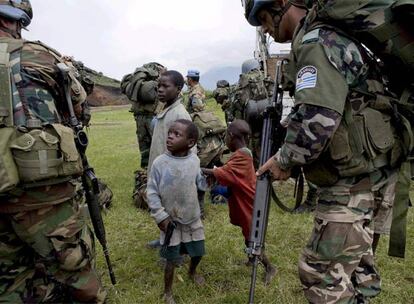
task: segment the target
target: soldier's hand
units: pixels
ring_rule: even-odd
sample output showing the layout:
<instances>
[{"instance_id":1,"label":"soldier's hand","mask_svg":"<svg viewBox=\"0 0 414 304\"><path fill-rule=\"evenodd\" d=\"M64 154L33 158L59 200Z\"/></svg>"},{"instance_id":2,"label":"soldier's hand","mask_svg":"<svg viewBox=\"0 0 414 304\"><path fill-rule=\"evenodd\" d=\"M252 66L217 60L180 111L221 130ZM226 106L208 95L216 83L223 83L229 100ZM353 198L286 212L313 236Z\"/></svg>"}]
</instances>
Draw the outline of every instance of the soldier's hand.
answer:
<instances>
[{"instance_id":1,"label":"soldier's hand","mask_svg":"<svg viewBox=\"0 0 414 304\"><path fill-rule=\"evenodd\" d=\"M269 171L270 174L273 180L281 180L285 181L286 180L290 177L291 173L290 169L286 171L282 170L279 166L277 162L274 157L271 157L266 163L257 170L256 175L257 176L259 176L263 174L268 171Z\"/></svg>"},{"instance_id":2,"label":"soldier's hand","mask_svg":"<svg viewBox=\"0 0 414 304\"><path fill-rule=\"evenodd\" d=\"M159 229L164 232L166 232L168 228L168 226L171 221L171 220L169 217L167 218L158 224Z\"/></svg>"}]
</instances>

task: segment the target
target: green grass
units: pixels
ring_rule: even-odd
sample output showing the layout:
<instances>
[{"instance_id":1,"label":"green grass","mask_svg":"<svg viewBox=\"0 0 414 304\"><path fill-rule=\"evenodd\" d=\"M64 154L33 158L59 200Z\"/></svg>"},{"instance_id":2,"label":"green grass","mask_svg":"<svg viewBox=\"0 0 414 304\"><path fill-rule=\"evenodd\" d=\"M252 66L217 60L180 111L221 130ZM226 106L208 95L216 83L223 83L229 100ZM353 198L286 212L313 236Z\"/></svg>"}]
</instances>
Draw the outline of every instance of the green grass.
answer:
<instances>
[{"instance_id":1,"label":"green grass","mask_svg":"<svg viewBox=\"0 0 414 304\"><path fill-rule=\"evenodd\" d=\"M147 242L158 237L158 229L149 214L134 207L131 198L133 186L133 173L139 166L139 153L135 133L135 123L128 109L95 112L89 132L91 142L88 152L90 162L94 167L98 176L104 179L114 191L113 208L104 216L110 252L118 282L115 288L111 286L106 270L101 248L97 244L98 270L109 293L109 303L162 303L160 297L163 287L163 272L158 264L158 252L144 248ZM207 217L205 221L207 254L200 264L200 269L206 278L206 286L197 289L186 277L187 265L177 270L174 285L174 292L178 303L247 303L250 279L250 269L243 265L245 258L243 240L240 230L229 223L227 206L212 205L207 203ZM273 204L271 210L267 236L267 251L270 258L278 268L278 274L270 287L265 288L260 280L264 271L260 267L256 293L256 303L305 303L297 273L297 260L302 248L310 234L312 226L312 215L292 215L284 213ZM383 292L373 303L395 304L400 303L414 303L414 266L413 217L410 212L408 223L409 228L406 260L391 258L386 255L388 239L384 238L380 243L377 260L383 280ZM224 117L217 105L210 99L207 106Z\"/></svg>"}]
</instances>

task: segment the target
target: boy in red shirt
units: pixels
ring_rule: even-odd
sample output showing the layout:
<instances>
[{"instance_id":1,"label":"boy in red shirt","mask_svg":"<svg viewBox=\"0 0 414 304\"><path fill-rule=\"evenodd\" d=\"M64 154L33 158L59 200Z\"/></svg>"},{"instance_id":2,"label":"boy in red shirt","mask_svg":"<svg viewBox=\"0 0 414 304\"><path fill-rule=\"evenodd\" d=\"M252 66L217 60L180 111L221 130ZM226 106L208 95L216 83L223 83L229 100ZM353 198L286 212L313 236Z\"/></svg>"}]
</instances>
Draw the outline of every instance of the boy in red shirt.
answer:
<instances>
[{"instance_id":1,"label":"boy in red shirt","mask_svg":"<svg viewBox=\"0 0 414 304\"><path fill-rule=\"evenodd\" d=\"M213 176L220 185L227 186L230 193L228 201L230 222L234 225L241 227L246 246L247 246L250 234L253 211L256 182L255 168L254 170L252 153L247 147L250 134L250 129L248 124L243 120L234 120L228 127L225 140L227 146L233 154L225 165L221 167L212 169L202 169L204 174ZM269 283L276 273L276 268L272 265L264 253L260 258L261 263L264 265L266 273L265 276L265 284Z\"/></svg>"}]
</instances>

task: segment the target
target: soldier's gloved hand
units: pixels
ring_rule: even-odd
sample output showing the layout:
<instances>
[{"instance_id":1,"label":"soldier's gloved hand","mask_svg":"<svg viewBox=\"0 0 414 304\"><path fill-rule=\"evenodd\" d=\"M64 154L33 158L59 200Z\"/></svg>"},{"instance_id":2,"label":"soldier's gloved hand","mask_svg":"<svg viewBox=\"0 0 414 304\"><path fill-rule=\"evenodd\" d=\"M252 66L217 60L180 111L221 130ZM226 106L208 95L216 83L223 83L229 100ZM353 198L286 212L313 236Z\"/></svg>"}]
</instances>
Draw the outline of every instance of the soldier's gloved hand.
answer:
<instances>
[{"instance_id":1,"label":"soldier's gloved hand","mask_svg":"<svg viewBox=\"0 0 414 304\"><path fill-rule=\"evenodd\" d=\"M170 217L167 218L161 222L159 223L158 224L159 229L164 232L166 232L168 228L168 226L171 221Z\"/></svg>"},{"instance_id":2,"label":"soldier's gloved hand","mask_svg":"<svg viewBox=\"0 0 414 304\"><path fill-rule=\"evenodd\" d=\"M285 181L286 180L290 177L291 173L290 169L286 171L280 168L278 163L274 157L271 157L266 163L257 170L256 175L257 176L259 176L263 174L268 171L269 171L270 174L273 180L281 180Z\"/></svg>"}]
</instances>

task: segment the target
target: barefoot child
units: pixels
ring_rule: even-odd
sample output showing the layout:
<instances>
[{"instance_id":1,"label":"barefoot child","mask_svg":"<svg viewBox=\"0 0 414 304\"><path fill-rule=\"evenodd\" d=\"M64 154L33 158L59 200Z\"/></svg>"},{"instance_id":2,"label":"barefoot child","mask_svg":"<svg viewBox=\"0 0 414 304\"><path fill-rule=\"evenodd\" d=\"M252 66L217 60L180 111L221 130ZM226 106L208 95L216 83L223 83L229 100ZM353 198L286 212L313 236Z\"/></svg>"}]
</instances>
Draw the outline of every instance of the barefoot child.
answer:
<instances>
[{"instance_id":1,"label":"barefoot child","mask_svg":"<svg viewBox=\"0 0 414 304\"><path fill-rule=\"evenodd\" d=\"M241 227L246 246L249 239L253 212L253 208L256 182L256 178L252 155L251 151L246 147L249 139L250 129L248 124L243 120L234 120L228 127L225 140L227 146L233 154L226 164L222 167L211 169L202 169L204 174L213 175L216 179L218 183L229 188L228 190L230 194L228 201L230 222L234 225ZM265 284L269 283L276 273L276 268L272 265L264 253L260 258L261 263L265 266Z\"/></svg>"},{"instance_id":2,"label":"barefoot child","mask_svg":"<svg viewBox=\"0 0 414 304\"><path fill-rule=\"evenodd\" d=\"M204 283L204 278L196 273L196 269L205 252L204 243L204 230L200 215L200 210L197 195L197 188L204 191L207 187L205 179L201 173L199 160L196 154L192 153L191 149L197 141L198 137L197 127L190 120L178 119L169 127L166 145L168 151L154 159L149 178L147 189L148 204L151 210L151 215L155 220L161 232L160 239L162 244L164 244L166 233L170 223L174 223L176 227L173 232L166 250L160 250L161 257L166 259L164 278L164 299L166 303L175 303L173 298L172 287L176 263L180 261L180 254L188 253L191 258L189 276L196 284L200 285Z\"/></svg>"}]
</instances>

